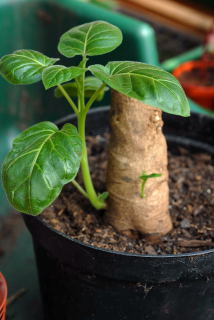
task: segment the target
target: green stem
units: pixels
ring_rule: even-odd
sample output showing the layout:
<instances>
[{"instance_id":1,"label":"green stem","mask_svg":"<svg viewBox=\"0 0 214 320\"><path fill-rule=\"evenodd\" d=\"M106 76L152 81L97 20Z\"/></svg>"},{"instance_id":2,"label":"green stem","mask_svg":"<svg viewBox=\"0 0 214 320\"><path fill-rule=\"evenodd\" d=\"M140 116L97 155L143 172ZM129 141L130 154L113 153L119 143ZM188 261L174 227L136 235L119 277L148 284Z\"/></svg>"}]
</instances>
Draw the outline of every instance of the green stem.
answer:
<instances>
[{"instance_id":1,"label":"green stem","mask_svg":"<svg viewBox=\"0 0 214 320\"><path fill-rule=\"evenodd\" d=\"M87 113L91 106L95 101L104 88L105 88L106 84L104 82L100 87L100 89L99 87L91 97L87 103L85 107L85 113Z\"/></svg>"},{"instance_id":2,"label":"green stem","mask_svg":"<svg viewBox=\"0 0 214 320\"><path fill-rule=\"evenodd\" d=\"M76 180L73 180L72 183L76 188L84 197L88 198L88 194L87 193Z\"/></svg>"},{"instance_id":3,"label":"green stem","mask_svg":"<svg viewBox=\"0 0 214 320\"><path fill-rule=\"evenodd\" d=\"M83 72L83 73L80 77L81 81L80 82L80 93L81 91L79 99L80 103L80 112L84 112L83 111L85 107L85 72ZM80 65L84 70L86 67L87 60L86 56L83 56L83 58L80 64Z\"/></svg>"},{"instance_id":4,"label":"green stem","mask_svg":"<svg viewBox=\"0 0 214 320\"><path fill-rule=\"evenodd\" d=\"M80 85L77 79L75 79L75 80L77 87L77 92L78 106L78 111L81 112L81 90Z\"/></svg>"},{"instance_id":5,"label":"green stem","mask_svg":"<svg viewBox=\"0 0 214 320\"><path fill-rule=\"evenodd\" d=\"M63 87L62 85L58 85L58 87L61 92L68 102L72 108L75 113L77 114L79 113L78 109L73 101L66 91Z\"/></svg>"},{"instance_id":6,"label":"green stem","mask_svg":"<svg viewBox=\"0 0 214 320\"><path fill-rule=\"evenodd\" d=\"M82 113L78 115L78 131L83 143L82 148L82 149L81 172L86 191L88 196L88 198L93 206L97 209L104 209L106 205L103 201L99 200L99 199L95 191L92 181L89 168L87 150L85 135L85 126L86 114Z\"/></svg>"},{"instance_id":7,"label":"green stem","mask_svg":"<svg viewBox=\"0 0 214 320\"><path fill-rule=\"evenodd\" d=\"M147 181L147 179L146 179L142 181L141 188L141 193L140 194L141 198L144 198L145 196L145 190L144 192L145 188L145 185Z\"/></svg>"}]
</instances>

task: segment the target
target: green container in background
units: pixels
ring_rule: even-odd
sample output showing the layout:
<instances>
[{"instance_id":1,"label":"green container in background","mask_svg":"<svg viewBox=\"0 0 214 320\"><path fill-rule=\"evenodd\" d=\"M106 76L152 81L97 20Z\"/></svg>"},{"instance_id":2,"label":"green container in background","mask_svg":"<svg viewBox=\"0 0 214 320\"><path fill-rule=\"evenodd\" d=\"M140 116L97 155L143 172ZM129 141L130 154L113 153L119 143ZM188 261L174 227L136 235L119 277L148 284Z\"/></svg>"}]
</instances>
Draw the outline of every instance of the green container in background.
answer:
<instances>
[{"instance_id":1,"label":"green container in background","mask_svg":"<svg viewBox=\"0 0 214 320\"><path fill-rule=\"evenodd\" d=\"M153 29L147 24L118 13L109 11L95 5L75 0L52 0L48 1L28 0L0 0L0 28L1 32L0 51L0 57L15 50L24 48L37 50L46 54L51 57L58 57L60 56L56 49L60 35L72 27L79 24L95 20L104 20L114 24L122 29L124 36L124 42L119 48L111 53L90 60L90 63L104 63L110 60L135 60L153 64L158 64L158 57L155 38ZM0 77L0 165L12 142L12 139L22 130L38 121L47 120L54 120L67 114L70 110L64 101L53 98L53 90L45 91L41 84L25 86L14 86L7 83ZM2 188L0 186L0 199L1 209L0 214L4 214L9 207L4 195ZM78 63L78 59L69 60L61 56L61 63L66 65ZM108 99L100 103L103 104L108 103Z\"/></svg>"}]
</instances>

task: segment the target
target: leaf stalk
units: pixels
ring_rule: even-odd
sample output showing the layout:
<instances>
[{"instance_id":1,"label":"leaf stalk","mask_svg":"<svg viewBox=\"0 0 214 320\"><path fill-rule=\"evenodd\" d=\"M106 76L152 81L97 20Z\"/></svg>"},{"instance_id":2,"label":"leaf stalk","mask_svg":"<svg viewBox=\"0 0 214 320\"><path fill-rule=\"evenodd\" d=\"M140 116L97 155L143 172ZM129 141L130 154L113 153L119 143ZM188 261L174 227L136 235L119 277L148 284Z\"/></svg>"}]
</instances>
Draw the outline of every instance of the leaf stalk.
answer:
<instances>
[{"instance_id":1,"label":"leaf stalk","mask_svg":"<svg viewBox=\"0 0 214 320\"><path fill-rule=\"evenodd\" d=\"M84 197L89 198L88 194L87 193L76 180L73 180L72 183L75 187Z\"/></svg>"},{"instance_id":2,"label":"leaf stalk","mask_svg":"<svg viewBox=\"0 0 214 320\"><path fill-rule=\"evenodd\" d=\"M58 87L61 92L68 102L69 104L72 108L76 115L78 115L79 111L77 107L70 96L68 94L62 85L59 84Z\"/></svg>"},{"instance_id":3,"label":"leaf stalk","mask_svg":"<svg viewBox=\"0 0 214 320\"><path fill-rule=\"evenodd\" d=\"M85 107L85 113L87 113L92 105L95 101L99 95L106 86L106 84L104 83L100 86L101 87L97 89L91 97L87 103Z\"/></svg>"}]
</instances>

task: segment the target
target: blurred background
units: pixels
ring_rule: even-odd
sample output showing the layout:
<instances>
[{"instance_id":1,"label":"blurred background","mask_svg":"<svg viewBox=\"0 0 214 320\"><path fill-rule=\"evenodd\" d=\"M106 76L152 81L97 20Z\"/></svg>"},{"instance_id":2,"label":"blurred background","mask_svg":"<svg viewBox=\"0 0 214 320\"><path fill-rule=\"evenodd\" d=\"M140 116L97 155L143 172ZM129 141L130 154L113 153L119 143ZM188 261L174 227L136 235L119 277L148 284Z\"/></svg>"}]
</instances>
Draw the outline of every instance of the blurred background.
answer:
<instances>
[{"instance_id":1,"label":"blurred background","mask_svg":"<svg viewBox=\"0 0 214 320\"><path fill-rule=\"evenodd\" d=\"M24 48L40 51L51 57L59 57L56 47L61 34L76 25L94 20L105 20L120 27L124 35L124 42L118 49L113 52L97 58L96 63L104 63L110 60L135 60L161 66L166 70L175 74L181 82L189 97L192 111L213 115L214 105L214 0L197 0L193 1L175 0L120 0L116 1L86 0L0 0L0 29L1 33L0 50L0 57L15 50ZM21 289L25 289L19 297L9 306L8 319L40 319L41 314L35 265L30 238L18 214L14 215L0 185L0 268L8 279L10 294L16 294ZM71 111L63 100L53 98L53 90L45 91L41 84L26 86L13 86L7 83L0 76L0 166L11 144L14 137L22 130L38 121L47 120L54 121L67 114ZM62 64L77 63L79 59L73 59L71 63L67 58L60 57ZM108 95L99 105L105 105L109 103ZM91 64L96 60L90 59Z\"/></svg>"}]
</instances>

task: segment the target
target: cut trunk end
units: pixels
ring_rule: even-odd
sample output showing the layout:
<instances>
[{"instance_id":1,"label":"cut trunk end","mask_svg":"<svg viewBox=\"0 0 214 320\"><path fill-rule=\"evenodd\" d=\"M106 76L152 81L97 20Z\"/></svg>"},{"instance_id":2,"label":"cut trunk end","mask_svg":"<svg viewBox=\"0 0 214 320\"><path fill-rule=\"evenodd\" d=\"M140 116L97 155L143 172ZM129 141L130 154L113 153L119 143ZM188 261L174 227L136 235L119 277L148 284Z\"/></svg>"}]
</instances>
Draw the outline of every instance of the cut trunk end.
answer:
<instances>
[{"instance_id":1,"label":"cut trunk end","mask_svg":"<svg viewBox=\"0 0 214 320\"><path fill-rule=\"evenodd\" d=\"M157 238L169 232L173 226L168 212L169 200L168 182L167 159L167 148L165 138L162 132L162 127L163 123L161 110L147 105L137 100L123 95L113 90L112 94L111 125L111 135L109 149L107 175L107 187L109 194L107 219L118 231L123 232L137 231L151 238ZM158 173L162 176L148 179L145 185L145 197L141 198L141 190L142 180L139 178L143 172L147 174Z\"/></svg>"}]
</instances>

